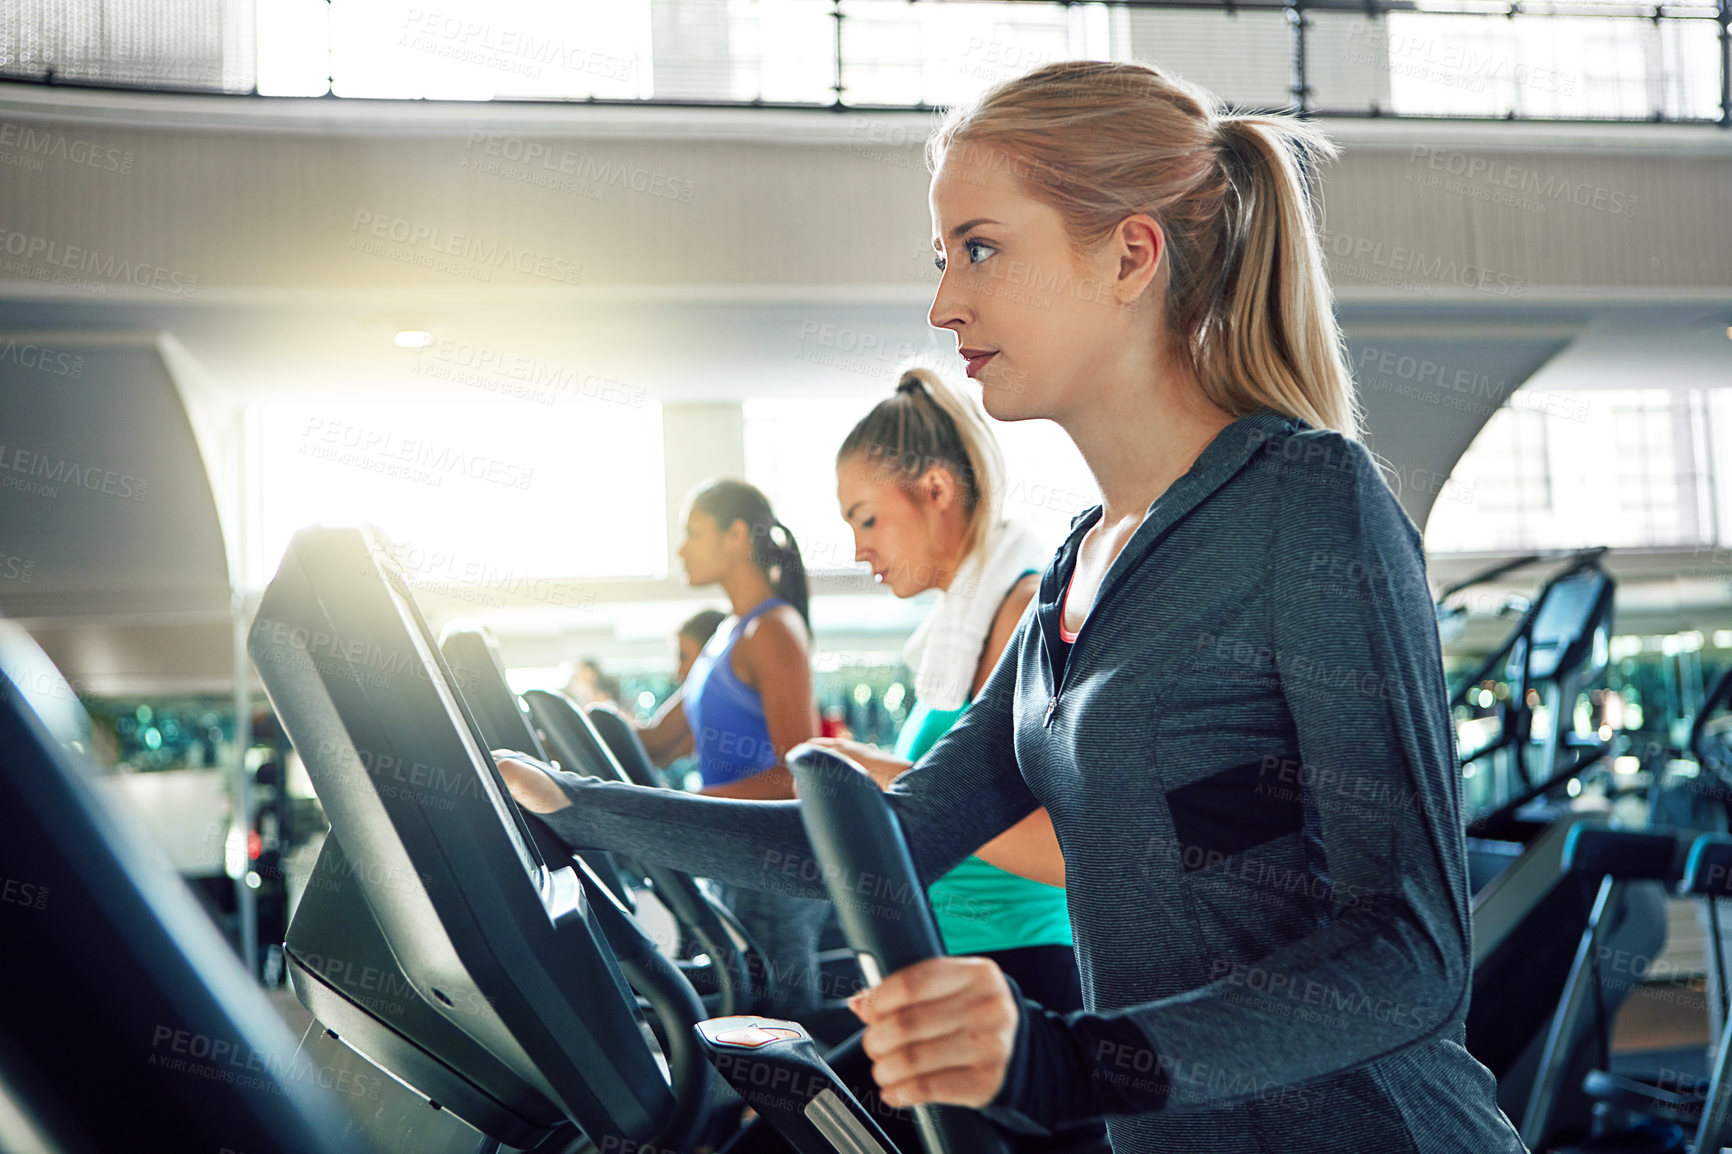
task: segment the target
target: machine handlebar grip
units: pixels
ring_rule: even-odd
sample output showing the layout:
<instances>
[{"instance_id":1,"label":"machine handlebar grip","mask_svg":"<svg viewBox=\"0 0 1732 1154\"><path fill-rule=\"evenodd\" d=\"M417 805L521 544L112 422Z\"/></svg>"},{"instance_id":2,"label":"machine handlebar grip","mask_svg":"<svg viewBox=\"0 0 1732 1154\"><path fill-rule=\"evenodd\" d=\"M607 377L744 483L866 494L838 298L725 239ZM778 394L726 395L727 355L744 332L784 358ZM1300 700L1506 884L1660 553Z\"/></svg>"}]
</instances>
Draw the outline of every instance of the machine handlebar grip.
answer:
<instances>
[{"instance_id":1,"label":"machine handlebar grip","mask_svg":"<svg viewBox=\"0 0 1732 1154\"><path fill-rule=\"evenodd\" d=\"M789 757L806 833L818 860L848 943L857 953L868 981L875 985L883 976L945 952L899 821L872 777L845 757L804 745ZM959 1106L919 1106L913 1111L928 1154L1008 1154L1008 1145L998 1130L980 1113Z\"/></svg>"}]
</instances>

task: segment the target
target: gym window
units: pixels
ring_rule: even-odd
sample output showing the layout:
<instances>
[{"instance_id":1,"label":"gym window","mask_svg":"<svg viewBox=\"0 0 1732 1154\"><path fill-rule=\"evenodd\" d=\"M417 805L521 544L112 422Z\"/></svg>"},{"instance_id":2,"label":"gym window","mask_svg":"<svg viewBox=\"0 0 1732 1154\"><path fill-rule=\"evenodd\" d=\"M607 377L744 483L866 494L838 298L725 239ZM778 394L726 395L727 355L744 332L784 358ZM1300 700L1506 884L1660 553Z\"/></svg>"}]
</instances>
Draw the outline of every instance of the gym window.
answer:
<instances>
[{"instance_id":1,"label":"gym window","mask_svg":"<svg viewBox=\"0 0 1732 1154\"><path fill-rule=\"evenodd\" d=\"M557 399L553 403L309 404L265 406L258 421L257 573L269 579L295 530L312 523L375 523L389 535L412 586L429 586L485 608L536 599L567 607L583 592L546 586L548 578L657 578L666 572L663 452L660 406L639 396L636 404Z\"/></svg>"}]
</instances>

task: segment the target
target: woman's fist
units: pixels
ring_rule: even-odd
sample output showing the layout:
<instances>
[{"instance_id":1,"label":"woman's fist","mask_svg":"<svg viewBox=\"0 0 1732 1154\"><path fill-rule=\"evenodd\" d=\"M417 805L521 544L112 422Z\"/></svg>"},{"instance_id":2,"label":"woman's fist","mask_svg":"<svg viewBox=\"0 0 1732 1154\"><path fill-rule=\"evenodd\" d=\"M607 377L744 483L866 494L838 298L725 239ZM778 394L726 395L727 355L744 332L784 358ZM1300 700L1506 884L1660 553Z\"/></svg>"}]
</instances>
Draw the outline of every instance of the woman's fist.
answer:
<instances>
[{"instance_id":1,"label":"woman's fist","mask_svg":"<svg viewBox=\"0 0 1732 1154\"><path fill-rule=\"evenodd\" d=\"M876 746L863 743L853 739L817 737L809 739L806 743L845 757L866 769L881 789L887 788L894 779L909 768L912 763L886 754Z\"/></svg>"},{"instance_id":2,"label":"woman's fist","mask_svg":"<svg viewBox=\"0 0 1732 1154\"><path fill-rule=\"evenodd\" d=\"M887 1104L898 1107L927 1103L982 1107L993 1101L1001 1088L1010 1060L1019 1022L1019 1009L1001 969L992 960L978 957L941 957L924 960L891 974L876 987L850 998L849 1007L867 1024L861 1044L873 1063L873 1075Z\"/></svg>"},{"instance_id":3,"label":"woman's fist","mask_svg":"<svg viewBox=\"0 0 1732 1154\"><path fill-rule=\"evenodd\" d=\"M514 751L494 750L493 754L502 777L515 800L525 809L540 814L553 813L570 805L571 801L545 769Z\"/></svg>"}]
</instances>

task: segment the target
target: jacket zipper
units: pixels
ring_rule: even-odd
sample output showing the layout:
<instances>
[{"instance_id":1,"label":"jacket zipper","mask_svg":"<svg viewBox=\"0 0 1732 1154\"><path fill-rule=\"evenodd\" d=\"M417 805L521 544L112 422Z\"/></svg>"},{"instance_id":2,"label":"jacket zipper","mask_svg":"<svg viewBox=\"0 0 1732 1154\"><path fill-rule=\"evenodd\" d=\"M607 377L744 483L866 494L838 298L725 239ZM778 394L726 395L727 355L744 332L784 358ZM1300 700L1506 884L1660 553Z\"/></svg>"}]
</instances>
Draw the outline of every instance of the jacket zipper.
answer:
<instances>
[{"instance_id":1,"label":"jacket zipper","mask_svg":"<svg viewBox=\"0 0 1732 1154\"><path fill-rule=\"evenodd\" d=\"M1041 632L1043 652L1046 656L1049 674L1054 679L1054 690L1045 709L1042 726L1050 730L1056 715L1065 686L1069 679L1083 634L1111 596L1124 582L1131 566L1119 571L1112 581L1097 592L1095 601L1070 646L1063 675L1055 675L1044 628ZM1060 626L1062 629L1062 609L1068 594L1068 578L1067 591L1060 603ZM1123 555L1122 550L1109 569L1109 576ZM1142 547L1144 556L1155 543L1151 542ZM1168 526L1157 535L1156 541L1166 533ZM1073 560L1072 574L1074 578L1075 564ZM1080 554L1080 540L1076 551ZM1132 542L1127 542L1125 548L1129 548Z\"/></svg>"},{"instance_id":2,"label":"jacket zipper","mask_svg":"<svg viewBox=\"0 0 1732 1154\"><path fill-rule=\"evenodd\" d=\"M1069 678L1076 659L1077 648L1089 622L1100 609L1102 598L1098 595L1096 603L1078 631L1075 640L1071 641L1064 674L1054 676L1055 687L1052 695L1049 699L1043 718L1043 728L1050 729L1054 721L1065 685ZM1053 675L1053 668L1049 653L1048 658L1049 675ZM1044 630L1042 636L1043 648L1046 644Z\"/></svg>"}]
</instances>

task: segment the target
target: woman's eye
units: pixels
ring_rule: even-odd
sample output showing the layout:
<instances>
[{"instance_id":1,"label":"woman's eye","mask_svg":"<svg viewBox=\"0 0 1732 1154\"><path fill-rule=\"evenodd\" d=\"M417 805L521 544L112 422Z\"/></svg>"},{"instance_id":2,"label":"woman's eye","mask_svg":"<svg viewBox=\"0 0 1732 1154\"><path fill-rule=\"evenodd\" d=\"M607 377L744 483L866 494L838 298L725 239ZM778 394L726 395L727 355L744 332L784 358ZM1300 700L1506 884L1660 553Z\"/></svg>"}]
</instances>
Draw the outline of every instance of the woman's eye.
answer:
<instances>
[{"instance_id":1,"label":"woman's eye","mask_svg":"<svg viewBox=\"0 0 1732 1154\"><path fill-rule=\"evenodd\" d=\"M995 248L986 242L979 240L971 240L964 242L963 247L971 264L978 264L996 252ZM934 263L939 272L943 273L948 265L946 259L941 253L935 256Z\"/></svg>"},{"instance_id":2,"label":"woman's eye","mask_svg":"<svg viewBox=\"0 0 1732 1154\"><path fill-rule=\"evenodd\" d=\"M875 517L869 517L861 522L861 529L869 529L873 527L875 523Z\"/></svg>"}]
</instances>

